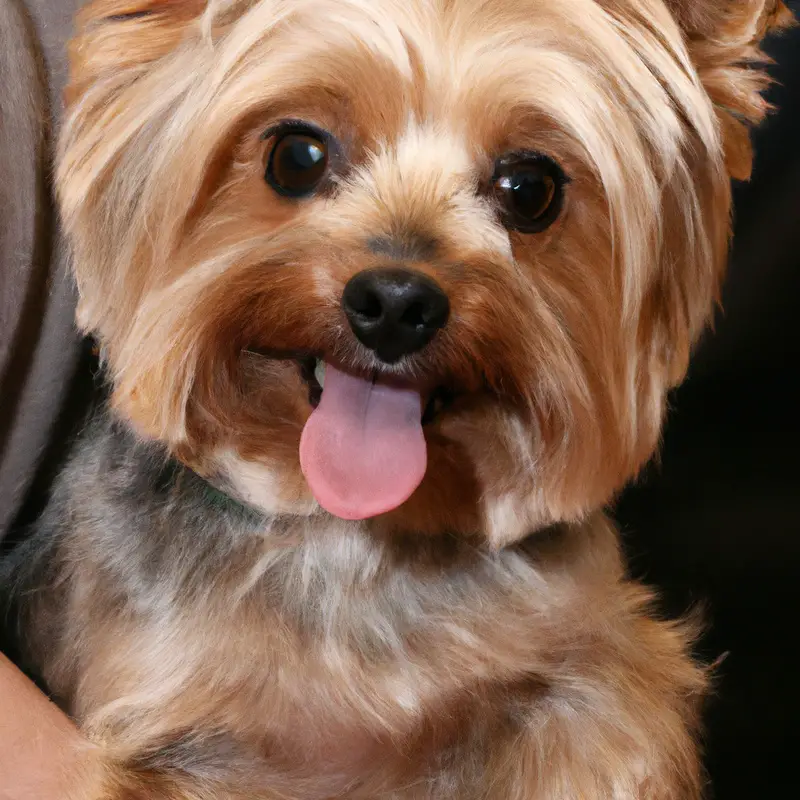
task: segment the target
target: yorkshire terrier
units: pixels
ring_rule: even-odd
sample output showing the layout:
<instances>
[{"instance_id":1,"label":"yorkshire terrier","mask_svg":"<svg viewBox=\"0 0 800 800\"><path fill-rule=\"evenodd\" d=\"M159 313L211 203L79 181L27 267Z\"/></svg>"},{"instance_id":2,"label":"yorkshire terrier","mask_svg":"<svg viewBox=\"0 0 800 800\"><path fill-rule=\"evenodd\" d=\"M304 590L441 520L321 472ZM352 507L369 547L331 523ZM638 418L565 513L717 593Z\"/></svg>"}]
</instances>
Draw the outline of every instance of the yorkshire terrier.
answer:
<instances>
[{"instance_id":1,"label":"yorkshire terrier","mask_svg":"<svg viewBox=\"0 0 800 800\"><path fill-rule=\"evenodd\" d=\"M792 21L779 0L93 0L79 14L57 170L58 197L79 291L78 325L96 338L109 379L109 401L82 434L33 535L14 557L14 601L26 659L103 754L103 771L74 794L83 800L379 800L693 800L703 793L697 721L707 676L691 656L691 625L658 619L649 590L626 578L616 533L602 509L655 452L669 392L685 375L691 347L710 319L723 275L730 233L731 178L746 179L751 167L749 128L766 114L763 35Z\"/></svg>"}]
</instances>

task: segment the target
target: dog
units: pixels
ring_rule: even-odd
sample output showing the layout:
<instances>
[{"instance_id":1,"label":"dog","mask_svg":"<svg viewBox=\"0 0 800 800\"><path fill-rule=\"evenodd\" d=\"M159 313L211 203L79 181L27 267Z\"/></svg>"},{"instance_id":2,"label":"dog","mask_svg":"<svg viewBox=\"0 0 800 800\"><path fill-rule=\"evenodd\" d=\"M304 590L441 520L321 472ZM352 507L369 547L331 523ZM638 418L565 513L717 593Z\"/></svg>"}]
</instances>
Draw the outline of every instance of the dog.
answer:
<instances>
[{"instance_id":1,"label":"dog","mask_svg":"<svg viewBox=\"0 0 800 800\"><path fill-rule=\"evenodd\" d=\"M731 179L747 179L752 161L748 129L767 113L762 37L792 21L778 0L107 0L92 0L78 15L57 165L57 195L79 289L78 324L100 347L110 395L80 436L32 537L13 555L13 604L25 660L100 750L103 767L74 795L82 800L378 800L693 800L703 793L698 724L709 675L691 656L693 624L659 618L651 591L626 577L617 534L603 509L656 451L668 393L685 375L692 346L710 321L723 277L730 235Z\"/></svg>"}]
</instances>

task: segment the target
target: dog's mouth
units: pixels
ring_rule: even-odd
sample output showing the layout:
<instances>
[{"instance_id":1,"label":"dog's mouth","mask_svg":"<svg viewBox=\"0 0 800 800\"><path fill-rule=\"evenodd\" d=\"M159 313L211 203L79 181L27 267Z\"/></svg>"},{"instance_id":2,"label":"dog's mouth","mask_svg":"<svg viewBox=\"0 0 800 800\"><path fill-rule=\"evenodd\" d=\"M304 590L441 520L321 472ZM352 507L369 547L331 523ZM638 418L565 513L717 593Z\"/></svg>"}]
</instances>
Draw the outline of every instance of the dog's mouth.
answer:
<instances>
[{"instance_id":1,"label":"dog's mouth","mask_svg":"<svg viewBox=\"0 0 800 800\"><path fill-rule=\"evenodd\" d=\"M316 409L319 405L324 389L326 362L322 359L312 356L306 356L295 359L300 371L300 375L308 389L308 400L312 408ZM453 402L457 393L449 386L441 384L426 394L426 399L421 419L422 426L427 426L439 418L449 407ZM380 375L376 372L373 376L373 381L379 379Z\"/></svg>"},{"instance_id":2,"label":"dog's mouth","mask_svg":"<svg viewBox=\"0 0 800 800\"><path fill-rule=\"evenodd\" d=\"M375 370L370 373L354 374L315 356L293 354L288 357L296 362L308 390L308 398L313 410L302 431L299 450L300 465L310 489L321 506L331 513L345 519L364 519L388 512L405 502L422 482L427 466L427 444L423 426L428 425L440 416L453 400L453 393L445 385L426 390L396 374Z\"/></svg>"}]
</instances>

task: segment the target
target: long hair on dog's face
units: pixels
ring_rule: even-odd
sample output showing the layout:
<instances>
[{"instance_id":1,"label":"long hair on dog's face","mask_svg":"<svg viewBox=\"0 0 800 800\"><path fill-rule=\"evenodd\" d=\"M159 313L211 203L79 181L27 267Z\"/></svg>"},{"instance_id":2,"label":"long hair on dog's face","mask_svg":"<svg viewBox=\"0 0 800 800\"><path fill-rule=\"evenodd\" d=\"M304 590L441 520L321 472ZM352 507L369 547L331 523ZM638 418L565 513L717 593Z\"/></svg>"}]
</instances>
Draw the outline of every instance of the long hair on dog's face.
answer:
<instances>
[{"instance_id":1,"label":"long hair on dog's face","mask_svg":"<svg viewBox=\"0 0 800 800\"><path fill-rule=\"evenodd\" d=\"M79 18L58 178L60 204L72 245L80 294L79 323L100 338L113 380L115 408L143 435L162 439L183 462L266 511L311 514L318 508L300 468L300 439L321 388L312 374L316 358L352 381L395 382L420 400L424 477L409 499L371 524L404 530L482 532L499 546L552 521L576 519L607 501L649 458L657 444L667 393L685 374L690 347L708 320L723 276L729 232L730 177L746 178L751 161L745 124L765 114L757 42L768 26L786 21L782 4L765 0L490 0L93 0ZM380 313L369 305L405 281L425 292L401 311L423 338L395 353L393 334L376 344L370 327ZM358 463L371 444L352 439L341 451Z\"/></svg>"}]
</instances>

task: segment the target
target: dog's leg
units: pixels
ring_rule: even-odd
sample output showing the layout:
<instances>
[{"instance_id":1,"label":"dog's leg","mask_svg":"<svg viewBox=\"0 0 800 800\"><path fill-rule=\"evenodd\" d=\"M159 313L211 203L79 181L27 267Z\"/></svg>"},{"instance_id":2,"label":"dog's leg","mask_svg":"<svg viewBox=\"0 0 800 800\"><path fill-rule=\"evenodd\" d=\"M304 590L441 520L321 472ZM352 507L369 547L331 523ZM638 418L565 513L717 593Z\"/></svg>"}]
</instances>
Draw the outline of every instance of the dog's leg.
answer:
<instances>
[{"instance_id":1,"label":"dog's leg","mask_svg":"<svg viewBox=\"0 0 800 800\"><path fill-rule=\"evenodd\" d=\"M88 731L89 738L94 740L97 754L90 780L65 800L282 800L324 796L319 781L300 781L297 785L262 754L226 732L199 727L164 734L156 739L134 734L130 731L95 733Z\"/></svg>"},{"instance_id":2,"label":"dog's leg","mask_svg":"<svg viewBox=\"0 0 800 800\"><path fill-rule=\"evenodd\" d=\"M515 721L513 737L493 753L483 797L487 800L698 800L702 796L703 780L697 745L697 721L706 675L688 656L688 636L680 627L652 619L637 611L629 620L610 620L607 631L598 631L595 641L575 643L575 651L565 653L564 662L548 691L523 708ZM634 596L638 587L629 587Z\"/></svg>"},{"instance_id":3,"label":"dog's leg","mask_svg":"<svg viewBox=\"0 0 800 800\"><path fill-rule=\"evenodd\" d=\"M71 787L66 800L205 800L212 795L203 792L201 787L188 785L187 780L180 781L169 775L129 769L109 761L101 764L100 768L91 780L82 785ZM213 795L220 800L229 800L229 797L221 795Z\"/></svg>"},{"instance_id":4,"label":"dog's leg","mask_svg":"<svg viewBox=\"0 0 800 800\"><path fill-rule=\"evenodd\" d=\"M218 776L203 775L201 770L192 770L187 772L160 770L116 763L113 759L107 759L86 783L72 788L65 800L280 800L285 800L286 795L274 793L266 786L254 788L244 775L241 786L237 786L236 774L231 773L226 780L220 780Z\"/></svg>"}]
</instances>

